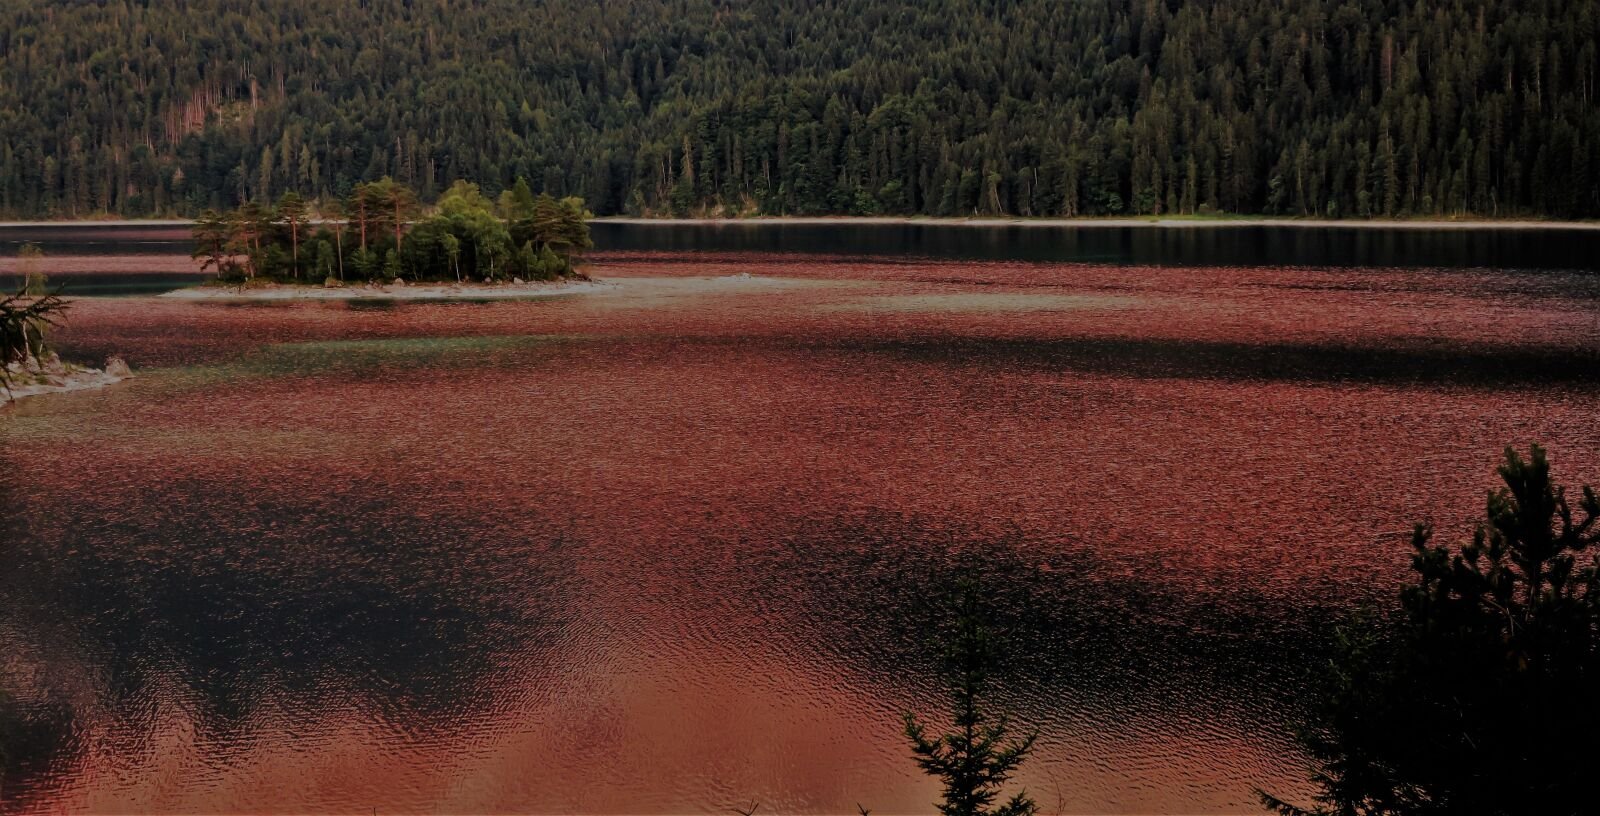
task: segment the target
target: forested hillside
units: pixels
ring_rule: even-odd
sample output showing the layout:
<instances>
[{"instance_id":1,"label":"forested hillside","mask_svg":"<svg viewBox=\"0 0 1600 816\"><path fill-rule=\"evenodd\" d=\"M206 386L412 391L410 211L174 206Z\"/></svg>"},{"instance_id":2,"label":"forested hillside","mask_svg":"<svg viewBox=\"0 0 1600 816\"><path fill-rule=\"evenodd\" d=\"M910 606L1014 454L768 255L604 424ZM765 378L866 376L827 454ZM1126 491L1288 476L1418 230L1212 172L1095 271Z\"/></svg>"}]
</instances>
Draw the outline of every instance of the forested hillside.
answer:
<instances>
[{"instance_id":1,"label":"forested hillside","mask_svg":"<svg viewBox=\"0 0 1600 816\"><path fill-rule=\"evenodd\" d=\"M1600 217L1600 105L1596 98L1600 0L295 0L10 0L0 5L0 214L10 217L190 214L296 189L309 195L345 195L357 182L391 175L431 200L458 177L480 182L490 197L522 175L541 193L582 196L597 214L866 213L1077 215L1227 211L1344 217L1457 214Z\"/></svg>"}]
</instances>

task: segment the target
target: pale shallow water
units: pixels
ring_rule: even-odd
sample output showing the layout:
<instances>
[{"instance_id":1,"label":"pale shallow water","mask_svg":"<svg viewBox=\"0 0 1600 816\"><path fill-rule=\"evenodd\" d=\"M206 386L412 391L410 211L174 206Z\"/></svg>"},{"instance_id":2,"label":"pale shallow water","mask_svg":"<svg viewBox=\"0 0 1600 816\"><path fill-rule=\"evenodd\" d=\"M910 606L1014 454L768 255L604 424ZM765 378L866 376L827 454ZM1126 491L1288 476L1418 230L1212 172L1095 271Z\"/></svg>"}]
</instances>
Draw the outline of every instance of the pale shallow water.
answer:
<instances>
[{"instance_id":1,"label":"pale shallow water","mask_svg":"<svg viewBox=\"0 0 1600 816\"><path fill-rule=\"evenodd\" d=\"M1502 445L1546 442L1562 479L1600 482L1600 279L1586 272L1347 267L1157 266L612 250L592 270L616 292L521 302L231 305L132 298L81 300L59 342L70 358L125 354L142 376L102 392L28 400L2 415L6 547L0 554L0 652L17 735L3 794L9 808L114 811L724 812L759 800L762 812L926 812L938 789L915 771L898 729L902 710L937 711L929 608L962 574L980 573L1015 637L1002 700L1044 736L1020 778L1048 812L1254 812L1254 787L1304 796L1304 767L1290 734L1334 621L1392 596L1405 571L1410 522L1430 518L1454 537L1479 510Z\"/></svg>"}]
</instances>

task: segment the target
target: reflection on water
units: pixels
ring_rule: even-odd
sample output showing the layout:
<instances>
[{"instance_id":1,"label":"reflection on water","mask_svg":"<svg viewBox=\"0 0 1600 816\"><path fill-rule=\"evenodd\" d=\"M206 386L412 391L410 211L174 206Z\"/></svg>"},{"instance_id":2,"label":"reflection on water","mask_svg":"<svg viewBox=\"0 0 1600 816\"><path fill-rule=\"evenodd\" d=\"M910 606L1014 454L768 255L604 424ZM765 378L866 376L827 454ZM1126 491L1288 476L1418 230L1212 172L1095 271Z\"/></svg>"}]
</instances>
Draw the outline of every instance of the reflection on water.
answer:
<instances>
[{"instance_id":1,"label":"reflection on water","mask_svg":"<svg viewBox=\"0 0 1600 816\"><path fill-rule=\"evenodd\" d=\"M997 227L970 227L932 223L817 224L770 222L707 224L598 223L593 227L597 246L606 251L654 250L830 253L924 257L1185 266L1252 265L1494 267L1596 269L1600 232L1554 229L1416 229L1326 228L1274 226L1142 227L1020 225Z\"/></svg>"},{"instance_id":2,"label":"reflection on water","mask_svg":"<svg viewBox=\"0 0 1600 816\"><path fill-rule=\"evenodd\" d=\"M1391 595L1405 568L1409 522L1428 517L1453 534L1478 512L1500 445L1545 440L1564 479L1596 481L1600 447L1600 278L1577 272L1080 265L613 251L594 272L618 285L603 294L525 302L401 303L379 310L324 303L233 306L133 298L81 301L59 339L69 359L126 353L143 376L105 391L29 400L2 415L0 657L7 700L7 806L87 811L723 811L760 800L763 812L926 811L938 790L917 773L899 734L900 711L940 708L928 628L933 600L961 574L979 572L1014 640L1002 682L1004 701L1045 736L1020 779L1046 809L1064 812L1236 812L1253 807L1253 788L1305 792L1291 728L1333 620Z\"/></svg>"},{"instance_id":3,"label":"reflection on water","mask_svg":"<svg viewBox=\"0 0 1600 816\"><path fill-rule=\"evenodd\" d=\"M0 225L0 255L13 256L24 243L35 243L48 255L60 254L102 256L119 256L148 254L187 255L193 246L188 226L181 223L116 224L102 225L45 222L27 224L17 223Z\"/></svg>"},{"instance_id":4,"label":"reflection on water","mask_svg":"<svg viewBox=\"0 0 1600 816\"><path fill-rule=\"evenodd\" d=\"M1149 227L1032 225L992 226L928 223L819 223L768 221L699 223L597 222L591 227L600 256L641 252L700 252L992 260L1190 267L1237 266L1429 267L1439 268L1600 269L1600 230L1549 228L1406 228L1259 226L1231 225ZM69 280L78 296L146 294L196 284L204 278L186 259L192 247L188 226L158 223L86 226L79 224L0 225L0 288L14 288L19 281L8 263L24 243L38 243L46 253L52 275ZM163 258L159 266L143 269L126 268L128 258Z\"/></svg>"}]
</instances>

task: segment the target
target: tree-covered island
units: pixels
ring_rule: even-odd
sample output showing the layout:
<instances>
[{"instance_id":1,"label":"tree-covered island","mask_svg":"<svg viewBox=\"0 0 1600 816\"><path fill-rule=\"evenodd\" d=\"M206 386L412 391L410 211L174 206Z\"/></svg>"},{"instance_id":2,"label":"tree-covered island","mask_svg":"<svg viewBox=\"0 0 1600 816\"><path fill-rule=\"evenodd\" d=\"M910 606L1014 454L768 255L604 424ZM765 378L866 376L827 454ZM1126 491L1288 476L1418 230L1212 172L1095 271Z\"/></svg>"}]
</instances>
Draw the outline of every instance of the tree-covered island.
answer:
<instances>
[{"instance_id":1,"label":"tree-covered island","mask_svg":"<svg viewBox=\"0 0 1600 816\"><path fill-rule=\"evenodd\" d=\"M194 257L221 282L248 284L263 282L339 286L347 282L398 281L472 283L551 281L585 277L577 269L583 252L592 247L587 221L589 214L580 199L536 195L522 178L492 201L473 182L457 181L426 209L413 189L388 177L356 185L349 197L310 201L296 192L286 192L270 205L251 200L230 211L205 210L194 223Z\"/></svg>"}]
</instances>

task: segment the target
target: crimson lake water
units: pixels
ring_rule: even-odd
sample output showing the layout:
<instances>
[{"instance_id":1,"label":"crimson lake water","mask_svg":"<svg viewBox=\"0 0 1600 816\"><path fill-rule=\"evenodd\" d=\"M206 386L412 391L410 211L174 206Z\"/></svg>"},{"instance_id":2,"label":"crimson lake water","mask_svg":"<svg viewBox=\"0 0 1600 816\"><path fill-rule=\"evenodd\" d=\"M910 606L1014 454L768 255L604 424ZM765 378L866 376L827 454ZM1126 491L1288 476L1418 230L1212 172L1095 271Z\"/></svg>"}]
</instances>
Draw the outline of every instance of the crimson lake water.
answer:
<instances>
[{"instance_id":1,"label":"crimson lake water","mask_svg":"<svg viewBox=\"0 0 1600 816\"><path fill-rule=\"evenodd\" d=\"M1432 519L1450 539L1467 534L1504 445L1546 444L1562 480L1600 482L1599 234L1255 229L1204 231L818 227L704 228L607 225L591 269L605 291L535 300L470 303L192 303L149 296L187 279L174 237L53 239L50 270L82 296L55 341L70 360L127 356L140 377L102 391L33 398L1 411L0 679L6 692L4 806L11 810L127 812L731 812L925 812L939 790L915 769L900 733L902 711L939 712L934 611L962 575L978 574L1010 639L998 700L1042 737L1019 779L1048 813L1256 812L1254 789L1306 797L1305 761L1291 736L1337 621L1390 602L1405 575L1411 522Z\"/></svg>"}]
</instances>

